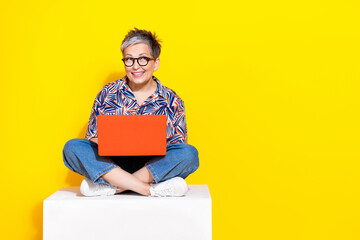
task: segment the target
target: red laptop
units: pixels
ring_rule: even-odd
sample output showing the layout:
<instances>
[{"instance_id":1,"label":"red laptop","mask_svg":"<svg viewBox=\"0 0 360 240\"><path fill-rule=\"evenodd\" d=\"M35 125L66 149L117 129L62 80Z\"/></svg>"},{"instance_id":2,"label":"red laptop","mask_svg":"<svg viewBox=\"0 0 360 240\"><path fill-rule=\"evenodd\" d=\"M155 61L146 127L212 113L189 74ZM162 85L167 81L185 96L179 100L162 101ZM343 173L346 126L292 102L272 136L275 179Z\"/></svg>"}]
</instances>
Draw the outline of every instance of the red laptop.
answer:
<instances>
[{"instance_id":1,"label":"red laptop","mask_svg":"<svg viewBox=\"0 0 360 240\"><path fill-rule=\"evenodd\" d=\"M167 119L166 115L97 115L98 139L98 151L100 156L135 156L158 155L166 155L166 139L167 135L166 131L167 123Z\"/></svg>"}]
</instances>

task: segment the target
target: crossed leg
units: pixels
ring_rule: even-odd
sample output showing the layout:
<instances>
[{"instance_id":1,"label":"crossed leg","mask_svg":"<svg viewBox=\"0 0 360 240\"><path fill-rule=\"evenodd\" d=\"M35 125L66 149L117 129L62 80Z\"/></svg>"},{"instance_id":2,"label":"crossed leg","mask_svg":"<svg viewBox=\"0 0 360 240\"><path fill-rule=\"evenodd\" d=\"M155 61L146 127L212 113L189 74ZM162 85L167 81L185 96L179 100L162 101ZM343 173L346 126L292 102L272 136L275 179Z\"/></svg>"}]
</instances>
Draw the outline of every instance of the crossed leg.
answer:
<instances>
[{"instance_id":1,"label":"crossed leg","mask_svg":"<svg viewBox=\"0 0 360 240\"><path fill-rule=\"evenodd\" d=\"M119 188L117 194L128 189L143 195L150 195L150 183L154 181L158 183L178 176L184 179L198 168L199 164L197 150L193 146L186 144L172 144L167 146L167 154L163 157L156 157L152 158L143 166L138 170L132 174L121 168L117 165L108 157L102 157L98 155L97 144L85 139L72 139L65 144L63 153L65 165L71 170L80 174L92 180L96 183L110 184Z\"/></svg>"},{"instance_id":2,"label":"crossed leg","mask_svg":"<svg viewBox=\"0 0 360 240\"><path fill-rule=\"evenodd\" d=\"M117 194L126 190L131 190L138 193L146 196L150 195L150 183L154 180L151 174L148 169L144 166L133 174L131 174L120 168L115 168L104 174L102 178L110 184L118 187Z\"/></svg>"}]
</instances>

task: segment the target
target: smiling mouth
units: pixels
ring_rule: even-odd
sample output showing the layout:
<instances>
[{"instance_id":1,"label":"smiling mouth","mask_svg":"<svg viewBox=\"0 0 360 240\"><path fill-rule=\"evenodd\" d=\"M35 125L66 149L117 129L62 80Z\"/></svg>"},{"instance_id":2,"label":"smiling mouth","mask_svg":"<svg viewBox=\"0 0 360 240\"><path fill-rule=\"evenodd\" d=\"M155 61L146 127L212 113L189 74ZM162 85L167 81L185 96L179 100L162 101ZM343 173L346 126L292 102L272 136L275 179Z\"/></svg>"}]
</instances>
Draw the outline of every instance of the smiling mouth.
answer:
<instances>
[{"instance_id":1,"label":"smiling mouth","mask_svg":"<svg viewBox=\"0 0 360 240\"><path fill-rule=\"evenodd\" d=\"M145 73L143 72L132 72L132 75L135 77L140 77Z\"/></svg>"}]
</instances>

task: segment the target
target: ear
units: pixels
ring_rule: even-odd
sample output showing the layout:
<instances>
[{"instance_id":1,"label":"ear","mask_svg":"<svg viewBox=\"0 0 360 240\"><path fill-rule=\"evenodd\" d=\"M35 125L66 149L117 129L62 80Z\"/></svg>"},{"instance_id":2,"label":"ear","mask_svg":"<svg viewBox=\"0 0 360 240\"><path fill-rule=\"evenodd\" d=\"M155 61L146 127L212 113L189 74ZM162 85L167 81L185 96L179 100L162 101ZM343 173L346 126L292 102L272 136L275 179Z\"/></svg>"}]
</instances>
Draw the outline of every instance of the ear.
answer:
<instances>
[{"instance_id":1,"label":"ear","mask_svg":"<svg viewBox=\"0 0 360 240\"><path fill-rule=\"evenodd\" d=\"M158 58L156 59L155 60L154 71L155 71L159 68L160 64L160 59Z\"/></svg>"}]
</instances>

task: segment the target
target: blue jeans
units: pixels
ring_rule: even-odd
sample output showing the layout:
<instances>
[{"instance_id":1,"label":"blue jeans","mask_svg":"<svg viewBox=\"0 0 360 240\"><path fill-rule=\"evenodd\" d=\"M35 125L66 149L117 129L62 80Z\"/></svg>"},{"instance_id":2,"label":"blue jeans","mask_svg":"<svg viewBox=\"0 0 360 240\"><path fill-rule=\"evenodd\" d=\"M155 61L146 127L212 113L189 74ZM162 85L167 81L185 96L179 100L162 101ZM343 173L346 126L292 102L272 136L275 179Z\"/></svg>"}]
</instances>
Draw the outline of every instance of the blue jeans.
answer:
<instances>
[{"instance_id":1,"label":"blue jeans","mask_svg":"<svg viewBox=\"0 0 360 240\"><path fill-rule=\"evenodd\" d=\"M119 167L130 173L134 173L145 165L152 175L155 183L161 182L177 176L181 177L185 179L188 175L194 172L199 166L199 160L196 148L188 144L173 144L167 145L167 152L165 156L141 156L131 157L115 156L107 157L98 155L98 145L95 143L87 139L70 139L65 145L63 151L63 159L65 164L69 169L86 177L97 183L109 184L101 176L114 168Z\"/></svg>"}]
</instances>

